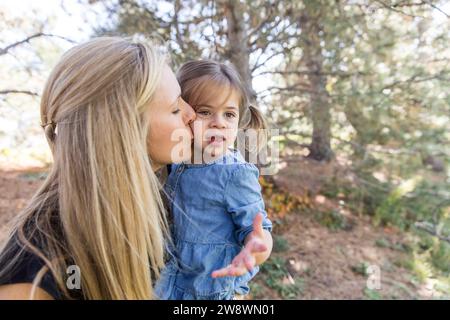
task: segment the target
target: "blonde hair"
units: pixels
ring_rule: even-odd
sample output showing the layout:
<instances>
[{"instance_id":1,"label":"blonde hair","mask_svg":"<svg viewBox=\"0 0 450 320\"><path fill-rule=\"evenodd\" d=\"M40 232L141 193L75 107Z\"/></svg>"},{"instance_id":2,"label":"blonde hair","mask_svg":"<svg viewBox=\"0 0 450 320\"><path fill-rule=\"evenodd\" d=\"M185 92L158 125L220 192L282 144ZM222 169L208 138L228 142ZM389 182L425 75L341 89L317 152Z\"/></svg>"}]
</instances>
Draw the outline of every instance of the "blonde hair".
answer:
<instances>
[{"instance_id":1,"label":"blonde hair","mask_svg":"<svg viewBox=\"0 0 450 320\"><path fill-rule=\"evenodd\" d=\"M152 169L147 150L148 117L145 112L160 81L166 56L159 53L156 45L117 37L101 37L76 46L65 53L50 75L41 98L41 121L54 158L54 162L48 177L18 218L9 240L18 239L24 251L31 251L45 262L45 267L38 274L33 283L35 288L48 268L67 299L71 297L65 285L66 270L69 264L76 264L81 272L81 289L85 299L154 299L152 279L157 278L164 263L164 238L169 235L162 201L159 193L160 185ZM20 255L16 254L0 272L0 279L20 263ZM8 244L3 250L0 260L4 260L11 248Z\"/></svg>"}]
</instances>

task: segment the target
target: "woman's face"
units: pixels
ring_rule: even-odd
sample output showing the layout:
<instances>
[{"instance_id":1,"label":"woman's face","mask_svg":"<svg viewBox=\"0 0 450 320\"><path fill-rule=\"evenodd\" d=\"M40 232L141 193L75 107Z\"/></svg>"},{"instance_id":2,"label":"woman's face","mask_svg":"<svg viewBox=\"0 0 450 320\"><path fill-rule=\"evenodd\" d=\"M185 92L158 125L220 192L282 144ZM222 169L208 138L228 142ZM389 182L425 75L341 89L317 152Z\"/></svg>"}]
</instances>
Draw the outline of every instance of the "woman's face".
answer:
<instances>
[{"instance_id":1,"label":"woman's face","mask_svg":"<svg viewBox=\"0 0 450 320\"><path fill-rule=\"evenodd\" d=\"M149 133L147 138L149 157L151 158L153 170L156 170L167 164L181 162L190 159L191 155L191 147L193 135L189 125L196 117L194 110L181 97L181 89L175 76L169 66L165 65L160 84L154 95L154 97L149 106L148 112L149 122Z\"/></svg>"}]
</instances>

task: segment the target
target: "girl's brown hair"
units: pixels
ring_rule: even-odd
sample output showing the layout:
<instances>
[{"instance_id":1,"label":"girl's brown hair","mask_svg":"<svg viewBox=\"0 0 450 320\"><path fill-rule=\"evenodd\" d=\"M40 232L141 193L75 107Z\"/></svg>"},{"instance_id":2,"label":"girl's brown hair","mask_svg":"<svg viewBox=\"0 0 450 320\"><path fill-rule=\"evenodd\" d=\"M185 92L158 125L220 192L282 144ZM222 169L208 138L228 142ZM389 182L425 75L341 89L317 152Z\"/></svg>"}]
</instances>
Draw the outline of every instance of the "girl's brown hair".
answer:
<instances>
[{"instance_id":1,"label":"girl's brown hair","mask_svg":"<svg viewBox=\"0 0 450 320\"><path fill-rule=\"evenodd\" d=\"M177 77L182 91L182 98L192 106L195 107L202 100L206 99L215 95L217 91L211 90L214 86L227 87L229 91L229 96L235 90L240 96L239 107L239 127L242 129L267 129L266 121L260 110L254 106L250 104L248 89L244 84L236 69L230 64L225 64L210 60L189 61L181 66L177 73Z\"/></svg>"}]
</instances>

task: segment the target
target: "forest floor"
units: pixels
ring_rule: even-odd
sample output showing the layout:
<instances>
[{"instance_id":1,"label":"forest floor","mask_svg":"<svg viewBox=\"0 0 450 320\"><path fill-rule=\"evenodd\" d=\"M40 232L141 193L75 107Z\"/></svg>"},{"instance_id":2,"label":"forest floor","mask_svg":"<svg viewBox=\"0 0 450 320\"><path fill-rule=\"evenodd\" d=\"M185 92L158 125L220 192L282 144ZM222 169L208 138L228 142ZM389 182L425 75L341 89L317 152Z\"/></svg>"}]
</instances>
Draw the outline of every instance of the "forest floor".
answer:
<instances>
[{"instance_id":1,"label":"forest floor","mask_svg":"<svg viewBox=\"0 0 450 320\"><path fill-rule=\"evenodd\" d=\"M345 225L335 229L332 224L324 224L323 220L317 218L317 212L339 207L339 200L331 199L314 192L321 178L330 173L328 167L318 164L312 164L305 160L298 164L304 170L296 170L294 165L286 168L274 177L273 182L279 190L300 197L305 196L307 190L313 191L313 209L296 210L286 215L275 224L273 233L275 244L272 256L264 265L251 284L251 293L246 299L415 299L448 298L448 294L436 289L435 280L431 278L420 281L407 264L412 258L406 247L411 240L409 235L393 228L377 227L373 225L370 217L343 211L345 218ZM47 172L41 168L23 170L10 170L0 171L0 243L7 235L8 223L26 204L42 182Z\"/></svg>"},{"instance_id":2,"label":"forest floor","mask_svg":"<svg viewBox=\"0 0 450 320\"><path fill-rule=\"evenodd\" d=\"M283 215L280 223L273 228L274 248L271 258L264 264L251 285L251 299L450 299L450 290L448 278L436 278L426 272L429 266L410 249L417 243L417 236L402 231L394 227L386 227L376 226L370 216L356 213L349 210L340 198L330 198L320 193L323 186L332 177L349 178L348 166L333 163L325 164L303 158L287 166L270 179L279 194L288 194L300 199L310 199L308 208L291 209L291 213ZM265 197L266 207L274 205L270 201L278 196ZM268 194L277 194L271 190Z\"/></svg>"}]
</instances>

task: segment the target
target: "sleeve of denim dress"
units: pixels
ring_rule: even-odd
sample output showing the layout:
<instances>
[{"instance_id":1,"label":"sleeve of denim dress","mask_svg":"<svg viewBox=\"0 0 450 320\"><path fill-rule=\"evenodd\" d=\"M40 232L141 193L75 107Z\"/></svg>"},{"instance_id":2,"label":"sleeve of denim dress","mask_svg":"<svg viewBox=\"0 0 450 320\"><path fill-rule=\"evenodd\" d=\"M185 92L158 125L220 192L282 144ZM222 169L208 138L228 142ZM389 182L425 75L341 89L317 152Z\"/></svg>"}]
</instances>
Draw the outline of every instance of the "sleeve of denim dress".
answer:
<instances>
[{"instance_id":1,"label":"sleeve of denim dress","mask_svg":"<svg viewBox=\"0 0 450 320\"><path fill-rule=\"evenodd\" d=\"M263 198L261 192L261 187L258 180L259 172L255 165L246 163L238 165L236 169L232 173L230 178L226 185L224 194L227 210L231 215L236 228L235 235L240 245L243 245L246 237L253 229L253 221L258 212L262 213L264 217L263 222L263 228L269 231L272 231L272 223L268 218L265 209Z\"/></svg>"}]
</instances>

